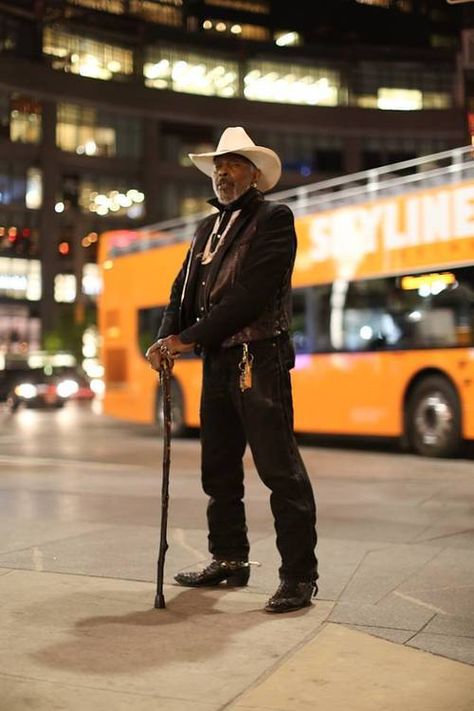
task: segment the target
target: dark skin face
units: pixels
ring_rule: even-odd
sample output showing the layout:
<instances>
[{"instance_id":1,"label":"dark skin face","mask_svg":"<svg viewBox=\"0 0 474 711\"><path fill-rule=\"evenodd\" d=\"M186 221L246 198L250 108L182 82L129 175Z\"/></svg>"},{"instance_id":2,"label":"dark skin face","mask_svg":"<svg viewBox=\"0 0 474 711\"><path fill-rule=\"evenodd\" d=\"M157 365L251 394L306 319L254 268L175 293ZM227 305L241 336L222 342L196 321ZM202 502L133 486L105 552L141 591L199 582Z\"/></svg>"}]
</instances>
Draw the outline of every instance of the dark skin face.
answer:
<instances>
[{"instance_id":1,"label":"dark skin face","mask_svg":"<svg viewBox=\"0 0 474 711\"><path fill-rule=\"evenodd\" d=\"M212 177L213 189L220 203L224 205L229 204L237 199L256 183L260 175L260 171L248 160L244 157L233 153L228 153L214 158L214 169ZM182 353L191 352L195 344L183 344L178 335L171 335L152 344L148 350L146 356L152 368L158 372L164 366L173 367L174 359Z\"/></svg>"},{"instance_id":2,"label":"dark skin face","mask_svg":"<svg viewBox=\"0 0 474 711\"><path fill-rule=\"evenodd\" d=\"M212 182L214 191L220 203L226 205L236 200L252 186L258 179L260 172L251 162L244 157L233 153L228 153L221 156L216 156L214 160L214 170L212 176Z\"/></svg>"}]
</instances>

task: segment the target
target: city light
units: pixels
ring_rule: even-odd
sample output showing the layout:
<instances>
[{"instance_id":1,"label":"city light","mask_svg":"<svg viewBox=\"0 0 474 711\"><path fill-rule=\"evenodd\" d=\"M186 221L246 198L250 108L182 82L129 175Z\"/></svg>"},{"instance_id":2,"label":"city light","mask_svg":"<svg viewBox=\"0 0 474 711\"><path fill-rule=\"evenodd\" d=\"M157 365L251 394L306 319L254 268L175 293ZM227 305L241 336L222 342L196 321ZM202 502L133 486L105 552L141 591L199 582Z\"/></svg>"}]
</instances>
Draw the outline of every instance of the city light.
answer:
<instances>
[{"instance_id":1,"label":"city light","mask_svg":"<svg viewBox=\"0 0 474 711\"><path fill-rule=\"evenodd\" d=\"M301 43L301 39L300 35L296 32L286 32L278 35L275 41L276 44L281 47L286 46L292 46L297 45Z\"/></svg>"},{"instance_id":2,"label":"city light","mask_svg":"<svg viewBox=\"0 0 474 711\"><path fill-rule=\"evenodd\" d=\"M219 62L195 55L173 61L163 58L156 62L146 62L144 66L145 82L147 86L160 89L166 88L181 92L228 97L236 95L238 90L238 64L233 62Z\"/></svg>"},{"instance_id":3,"label":"city light","mask_svg":"<svg viewBox=\"0 0 474 711\"><path fill-rule=\"evenodd\" d=\"M143 214L145 195L142 191L132 188L126 192L122 192L118 190L111 190L107 193L90 192L88 198L88 210L100 216L106 216L110 212L114 214L122 213L125 211L128 217L133 218L139 217ZM87 239L90 243L96 241L96 237L92 238L89 235Z\"/></svg>"},{"instance_id":4,"label":"city light","mask_svg":"<svg viewBox=\"0 0 474 711\"><path fill-rule=\"evenodd\" d=\"M330 82L328 77L318 77L307 74L297 76L293 73L282 74L278 69L262 74L258 69L253 69L244 78L245 87L244 92L247 99L284 103L335 106L338 100L338 87Z\"/></svg>"},{"instance_id":5,"label":"city light","mask_svg":"<svg viewBox=\"0 0 474 711\"><path fill-rule=\"evenodd\" d=\"M422 296L435 295L439 293L449 286L456 284L456 276L451 272L445 272L443 273L435 273L411 276L404 276L401 280L401 288L404 290L417 290Z\"/></svg>"},{"instance_id":6,"label":"city light","mask_svg":"<svg viewBox=\"0 0 474 711\"><path fill-rule=\"evenodd\" d=\"M423 106L423 96L422 92L418 90L414 90L390 88L379 88L377 95L377 108L385 110L420 110Z\"/></svg>"}]
</instances>

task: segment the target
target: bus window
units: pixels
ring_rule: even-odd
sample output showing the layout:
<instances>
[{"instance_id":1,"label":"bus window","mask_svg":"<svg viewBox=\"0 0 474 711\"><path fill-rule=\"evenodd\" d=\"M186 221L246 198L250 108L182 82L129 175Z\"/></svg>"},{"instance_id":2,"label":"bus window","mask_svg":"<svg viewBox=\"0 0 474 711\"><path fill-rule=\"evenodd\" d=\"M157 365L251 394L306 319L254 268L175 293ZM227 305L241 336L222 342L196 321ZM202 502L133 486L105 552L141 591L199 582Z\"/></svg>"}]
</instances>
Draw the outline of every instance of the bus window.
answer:
<instances>
[{"instance_id":1,"label":"bus window","mask_svg":"<svg viewBox=\"0 0 474 711\"><path fill-rule=\"evenodd\" d=\"M138 341L140 352L144 356L149 346L157 339L157 335L164 315L165 309L164 305L155 307L142 308L138 310ZM180 354L180 360L197 357L194 352Z\"/></svg>"},{"instance_id":2,"label":"bus window","mask_svg":"<svg viewBox=\"0 0 474 711\"><path fill-rule=\"evenodd\" d=\"M394 279L373 279L349 284L343 308L342 331L342 350L351 351L364 351L385 348L399 347L403 334L397 312L398 304L397 295L394 291ZM389 301L395 297L393 306L389 308Z\"/></svg>"},{"instance_id":3,"label":"bus window","mask_svg":"<svg viewBox=\"0 0 474 711\"><path fill-rule=\"evenodd\" d=\"M474 345L474 267L465 267L446 272L416 275L406 283L403 277L396 279L402 305L401 314L403 316L406 333L404 348L439 348Z\"/></svg>"},{"instance_id":4,"label":"bus window","mask_svg":"<svg viewBox=\"0 0 474 711\"><path fill-rule=\"evenodd\" d=\"M138 310L138 342L140 351L144 357L149 346L156 340L159 328L164 314L165 309L164 305L159 307L142 308Z\"/></svg>"},{"instance_id":5,"label":"bus window","mask_svg":"<svg viewBox=\"0 0 474 711\"><path fill-rule=\"evenodd\" d=\"M331 352L333 348L330 335L330 317L331 309L330 305L331 293L332 288L330 284L324 284L313 288L309 290L308 307L308 318L309 324L308 329L310 334L311 352L322 353L327 352Z\"/></svg>"},{"instance_id":6,"label":"bus window","mask_svg":"<svg viewBox=\"0 0 474 711\"><path fill-rule=\"evenodd\" d=\"M333 328L331 332L333 344L336 350L357 351L396 349L446 348L474 344L474 267L466 267L439 274L425 274L388 278L364 280L348 284L342 306L342 319L338 319L337 309L333 305L338 302L332 298L331 323L340 324L340 334Z\"/></svg>"},{"instance_id":7,"label":"bus window","mask_svg":"<svg viewBox=\"0 0 474 711\"><path fill-rule=\"evenodd\" d=\"M306 314L307 310L307 290L301 289L294 291L292 295L292 323L291 330L294 347L296 353L308 353L309 351L307 320Z\"/></svg>"}]
</instances>

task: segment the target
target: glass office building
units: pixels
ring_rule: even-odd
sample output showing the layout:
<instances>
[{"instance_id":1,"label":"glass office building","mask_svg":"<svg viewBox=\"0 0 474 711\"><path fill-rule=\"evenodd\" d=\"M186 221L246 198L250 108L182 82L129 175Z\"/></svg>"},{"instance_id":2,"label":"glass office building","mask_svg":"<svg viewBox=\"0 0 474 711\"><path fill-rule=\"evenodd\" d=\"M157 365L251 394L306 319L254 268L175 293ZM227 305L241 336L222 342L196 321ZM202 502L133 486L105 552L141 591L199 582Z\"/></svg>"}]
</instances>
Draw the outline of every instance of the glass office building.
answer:
<instances>
[{"instance_id":1,"label":"glass office building","mask_svg":"<svg viewBox=\"0 0 474 711\"><path fill-rule=\"evenodd\" d=\"M0 14L0 300L4 310L41 319L45 330L54 326L62 302L74 302L79 292L87 305L96 295L92 271L99 234L107 229L131 227L202 210L210 193L208 180L191 166L187 154L212 149L226 125L243 125L257 143L270 146L281 156L284 171L279 188L286 188L458 146L468 141L461 47L461 13L441 0L334 0L330 3L276 3L265 0L48 0L3 2ZM298 22L297 4L304 8L304 22Z\"/></svg>"}]
</instances>

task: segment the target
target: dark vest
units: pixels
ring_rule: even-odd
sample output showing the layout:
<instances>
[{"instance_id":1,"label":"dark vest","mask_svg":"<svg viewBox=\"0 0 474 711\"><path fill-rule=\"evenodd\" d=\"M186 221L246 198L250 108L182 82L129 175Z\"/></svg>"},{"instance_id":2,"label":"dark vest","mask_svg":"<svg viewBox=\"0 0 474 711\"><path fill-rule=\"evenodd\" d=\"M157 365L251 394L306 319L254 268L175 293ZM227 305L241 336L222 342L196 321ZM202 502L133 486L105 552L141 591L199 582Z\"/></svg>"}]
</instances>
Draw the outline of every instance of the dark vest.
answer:
<instances>
[{"instance_id":1,"label":"dark vest","mask_svg":"<svg viewBox=\"0 0 474 711\"><path fill-rule=\"evenodd\" d=\"M259 223L263 222L275 207L275 203L265 201L259 191L251 191L243 205L241 214L228 232L222 245L205 271L205 287L199 280L202 273L200 262L204 248L215 220L215 214L205 219L198 228L190 257L189 270L183 288L180 315L180 331L196 322L196 302L200 303L203 309L200 315L205 316L220 302L227 290L234 285L238 277L252 240L258 238ZM255 321L251 323L224 341L221 347L229 347L246 342L270 338L289 331L291 323L291 265L284 277L274 298ZM197 300L197 289L204 290Z\"/></svg>"}]
</instances>

